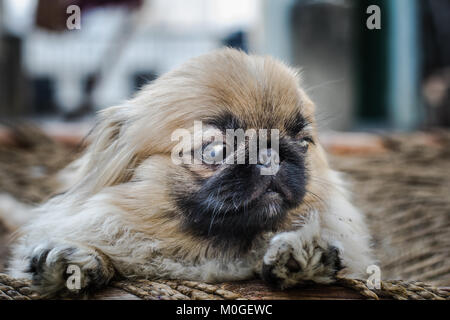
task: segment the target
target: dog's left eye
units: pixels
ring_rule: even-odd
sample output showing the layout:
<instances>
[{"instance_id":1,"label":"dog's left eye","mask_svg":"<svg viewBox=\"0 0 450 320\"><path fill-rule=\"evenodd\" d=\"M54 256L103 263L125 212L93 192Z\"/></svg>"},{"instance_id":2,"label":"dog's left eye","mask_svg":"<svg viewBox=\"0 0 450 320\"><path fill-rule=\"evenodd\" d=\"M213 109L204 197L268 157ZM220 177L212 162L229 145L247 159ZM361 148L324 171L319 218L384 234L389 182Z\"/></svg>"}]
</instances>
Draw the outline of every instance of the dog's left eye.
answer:
<instances>
[{"instance_id":1,"label":"dog's left eye","mask_svg":"<svg viewBox=\"0 0 450 320\"><path fill-rule=\"evenodd\" d=\"M309 145L313 143L313 142L312 138L308 137L303 137L298 139L298 144L306 151L309 147Z\"/></svg>"},{"instance_id":2,"label":"dog's left eye","mask_svg":"<svg viewBox=\"0 0 450 320\"><path fill-rule=\"evenodd\" d=\"M202 151L203 161L207 164L219 164L223 162L225 154L226 148L225 144L216 142L214 142L204 146Z\"/></svg>"}]
</instances>

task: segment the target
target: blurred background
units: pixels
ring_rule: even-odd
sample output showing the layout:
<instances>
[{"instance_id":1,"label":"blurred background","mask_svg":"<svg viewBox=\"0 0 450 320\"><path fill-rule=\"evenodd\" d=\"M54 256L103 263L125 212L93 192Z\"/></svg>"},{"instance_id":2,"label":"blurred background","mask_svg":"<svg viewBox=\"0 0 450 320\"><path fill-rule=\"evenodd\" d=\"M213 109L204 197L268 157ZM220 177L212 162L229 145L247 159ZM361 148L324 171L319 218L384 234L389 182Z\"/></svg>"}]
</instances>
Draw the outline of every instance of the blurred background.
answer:
<instances>
[{"instance_id":1,"label":"blurred background","mask_svg":"<svg viewBox=\"0 0 450 320\"><path fill-rule=\"evenodd\" d=\"M382 129L405 131L450 125L450 1L444 0L152 0L0 0L0 119L29 118L42 123L66 123L65 130L76 129L69 124L90 121L96 110L119 103L133 94L139 87L190 58L223 46L232 46L252 53L272 55L292 65L303 69L304 86L318 106L318 118L326 129L368 131ZM70 15L66 10L71 3L81 7L81 29L69 30L65 24ZM370 16L365 10L373 3L381 8L381 29L369 30L365 24Z\"/></svg>"}]
</instances>

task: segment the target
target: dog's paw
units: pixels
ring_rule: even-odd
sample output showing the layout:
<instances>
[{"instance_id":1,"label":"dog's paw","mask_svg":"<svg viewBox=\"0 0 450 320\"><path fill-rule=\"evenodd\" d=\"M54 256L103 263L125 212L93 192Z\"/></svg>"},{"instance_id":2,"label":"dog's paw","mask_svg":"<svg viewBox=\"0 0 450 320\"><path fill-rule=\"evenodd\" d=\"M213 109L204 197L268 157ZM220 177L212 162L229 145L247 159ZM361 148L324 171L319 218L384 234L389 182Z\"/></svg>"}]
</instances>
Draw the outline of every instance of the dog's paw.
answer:
<instances>
[{"instance_id":1,"label":"dog's paw","mask_svg":"<svg viewBox=\"0 0 450 320\"><path fill-rule=\"evenodd\" d=\"M85 293L90 289L97 289L107 284L114 275L114 270L107 258L95 250L70 244L57 244L47 243L35 247L29 257L29 263L27 271L31 276L33 287L45 297L75 295Z\"/></svg>"},{"instance_id":2,"label":"dog's paw","mask_svg":"<svg viewBox=\"0 0 450 320\"><path fill-rule=\"evenodd\" d=\"M341 261L338 248L327 243L318 237L306 237L297 232L287 232L279 234L272 239L263 259L262 274L263 279L270 284L283 289L298 285L304 285L312 282L325 284L334 282L337 272L342 269Z\"/></svg>"}]
</instances>

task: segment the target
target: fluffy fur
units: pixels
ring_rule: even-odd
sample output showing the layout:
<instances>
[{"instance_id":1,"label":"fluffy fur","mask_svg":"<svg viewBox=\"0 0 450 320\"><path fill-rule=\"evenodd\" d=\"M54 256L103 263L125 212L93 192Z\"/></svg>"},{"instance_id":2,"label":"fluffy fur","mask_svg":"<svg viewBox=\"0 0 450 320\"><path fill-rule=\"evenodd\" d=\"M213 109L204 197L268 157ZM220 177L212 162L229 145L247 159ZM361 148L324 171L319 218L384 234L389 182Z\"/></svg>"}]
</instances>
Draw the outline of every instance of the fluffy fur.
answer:
<instances>
[{"instance_id":1,"label":"fluffy fur","mask_svg":"<svg viewBox=\"0 0 450 320\"><path fill-rule=\"evenodd\" d=\"M317 138L313 104L300 87L297 72L269 57L250 56L232 49L223 49L191 60L146 86L132 99L120 105L100 111L98 124L90 136L90 143L83 156L61 172L62 192L34 210L37 218L22 228L21 235L14 248L9 271L12 276L31 278L37 288L47 295L67 293L65 269L71 264L79 265L82 273L82 291L104 285L115 276L133 277L188 279L211 282L246 279L259 275L267 281L283 288L310 281L328 283L334 280L337 272L343 268L348 276L361 276L372 262L369 233L362 214L351 205L339 176L329 168L325 154ZM282 143L280 152L285 159L277 176L267 182L260 182L251 167L243 165L224 165L218 168L202 165L175 165L169 156L176 142L170 140L172 132L179 128L192 129L194 120L200 120L214 127L239 125L245 128L279 128ZM211 197L222 220L214 220L202 205ZM279 187L276 206L263 193L270 183ZM241 205L251 198L257 203L248 208ZM309 144L308 148L300 149L298 141ZM208 219L211 229L206 228L204 219ZM235 209L229 206L236 198Z\"/></svg>"}]
</instances>

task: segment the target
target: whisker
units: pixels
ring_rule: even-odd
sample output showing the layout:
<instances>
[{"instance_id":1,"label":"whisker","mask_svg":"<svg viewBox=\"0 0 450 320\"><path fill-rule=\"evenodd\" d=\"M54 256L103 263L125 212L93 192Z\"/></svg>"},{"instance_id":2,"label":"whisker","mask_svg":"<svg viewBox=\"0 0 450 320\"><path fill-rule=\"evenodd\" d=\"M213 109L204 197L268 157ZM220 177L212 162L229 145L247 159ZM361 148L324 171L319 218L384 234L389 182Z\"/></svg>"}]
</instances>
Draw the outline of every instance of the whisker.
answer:
<instances>
[{"instance_id":1,"label":"whisker","mask_svg":"<svg viewBox=\"0 0 450 320\"><path fill-rule=\"evenodd\" d=\"M317 85L312 86L305 89L305 91L307 94L311 94L312 91L328 86L332 84L334 84L342 82L346 79L344 78L339 78L341 79L336 79L323 82Z\"/></svg>"}]
</instances>

